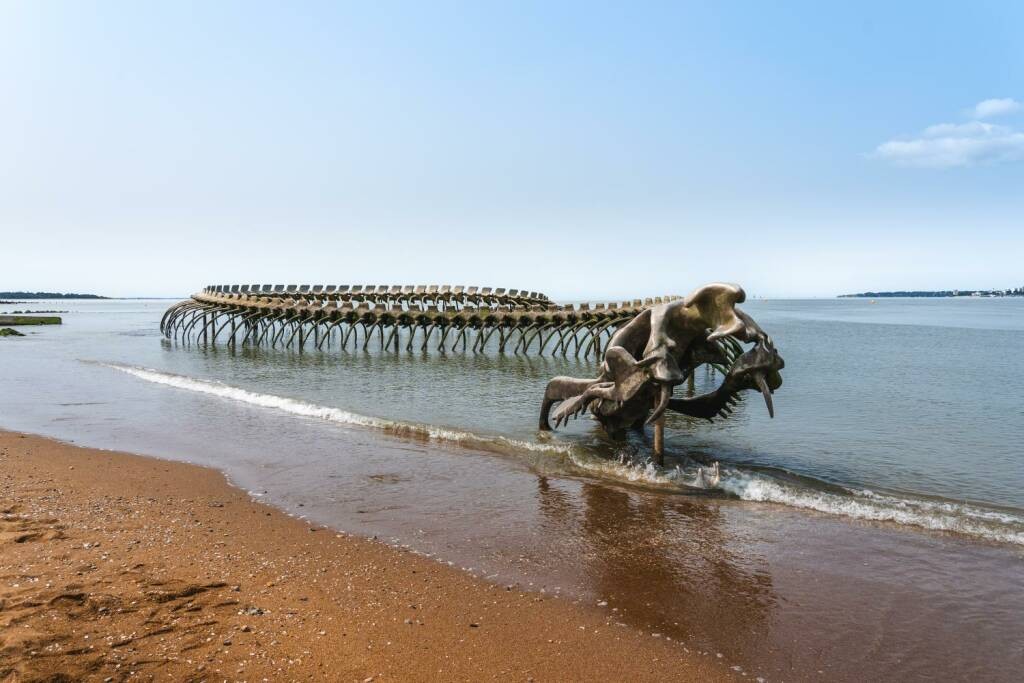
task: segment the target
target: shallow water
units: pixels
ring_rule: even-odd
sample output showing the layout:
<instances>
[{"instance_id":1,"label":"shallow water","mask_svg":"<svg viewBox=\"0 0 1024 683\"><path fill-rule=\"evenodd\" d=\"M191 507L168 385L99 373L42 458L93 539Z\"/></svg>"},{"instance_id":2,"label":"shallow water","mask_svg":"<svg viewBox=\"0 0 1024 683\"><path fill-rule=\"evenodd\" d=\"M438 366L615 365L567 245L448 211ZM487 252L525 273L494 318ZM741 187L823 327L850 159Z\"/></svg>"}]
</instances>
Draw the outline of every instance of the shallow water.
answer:
<instances>
[{"instance_id":1,"label":"shallow water","mask_svg":"<svg viewBox=\"0 0 1024 683\"><path fill-rule=\"evenodd\" d=\"M643 438L612 445L584 419L550 437L536 431L536 415L545 380L556 374L593 375L594 364L568 359L448 353L306 352L179 345L161 339L156 324L169 301L41 302L34 307L70 309L61 328L43 328L0 344L0 425L94 445L187 459L220 467L239 483L284 507L348 530L389 538L493 578L607 603L626 622L724 658L756 677L903 678L954 673L956 677L1007 678L1024 663L1019 634L1023 631L1024 470L1020 445L1024 416L1020 400L1022 300L751 301L745 307L773 337L788 362L772 421L754 396L728 421L709 424L677 417L670 421L668 469L658 470L646 464ZM687 495L699 462L721 461L725 496Z\"/></svg>"}]
</instances>

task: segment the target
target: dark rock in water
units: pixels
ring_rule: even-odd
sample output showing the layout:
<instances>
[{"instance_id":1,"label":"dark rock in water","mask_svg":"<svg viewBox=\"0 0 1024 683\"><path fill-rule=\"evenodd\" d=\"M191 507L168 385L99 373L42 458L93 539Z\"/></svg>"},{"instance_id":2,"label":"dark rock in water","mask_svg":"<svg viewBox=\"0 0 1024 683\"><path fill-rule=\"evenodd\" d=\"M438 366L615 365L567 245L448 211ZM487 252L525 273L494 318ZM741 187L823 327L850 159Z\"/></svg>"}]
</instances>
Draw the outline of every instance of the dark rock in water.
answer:
<instances>
[{"instance_id":1,"label":"dark rock in water","mask_svg":"<svg viewBox=\"0 0 1024 683\"><path fill-rule=\"evenodd\" d=\"M0 315L0 324L7 325L57 325L62 324L62 319L58 316L36 316L14 315Z\"/></svg>"},{"instance_id":2,"label":"dark rock in water","mask_svg":"<svg viewBox=\"0 0 1024 683\"><path fill-rule=\"evenodd\" d=\"M25 336L24 334L13 329L9 328L0 328L0 337L15 336Z\"/></svg>"}]
</instances>

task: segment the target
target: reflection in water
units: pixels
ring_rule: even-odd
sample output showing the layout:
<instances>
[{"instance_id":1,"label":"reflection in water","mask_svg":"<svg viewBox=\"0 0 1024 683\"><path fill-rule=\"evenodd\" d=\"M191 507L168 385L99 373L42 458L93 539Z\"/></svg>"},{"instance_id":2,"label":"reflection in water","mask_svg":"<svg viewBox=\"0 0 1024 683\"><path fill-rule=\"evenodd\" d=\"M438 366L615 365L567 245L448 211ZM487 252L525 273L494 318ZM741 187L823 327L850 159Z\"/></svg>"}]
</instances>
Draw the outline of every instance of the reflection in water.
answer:
<instances>
[{"instance_id":1,"label":"reflection in water","mask_svg":"<svg viewBox=\"0 0 1024 683\"><path fill-rule=\"evenodd\" d=\"M624 621L644 630L655 629L663 635L704 648L722 648L724 644L737 659L752 661L763 646L771 612L776 600L766 562L757 558L734 553L726 520L716 501L690 501L677 496L642 494L596 483L582 482L578 501L543 476L538 478L538 504L541 512L543 533L550 538L581 538L577 555L580 576L593 594L607 601Z\"/></svg>"},{"instance_id":2,"label":"reflection in water","mask_svg":"<svg viewBox=\"0 0 1024 683\"><path fill-rule=\"evenodd\" d=\"M324 367L337 368L339 361L344 362L348 359L361 364L376 362L389 365L395 362L411 362L433 364L447 361L464 363L477 370L542 378L554 373L578 372L583 376L596 376L599 371L598 363L592 359L530 354L501 354L490 348L484 351L458 350L439 351L360 349L325 349L315 352L302 352L292 348L279 348L263 346L231 346L172 340L161 337L160 341L164 350L171 352L188 352L211 358L236 358L259 362L287 363L295 367L313 368Z\"/></svg>"}]
</instances>

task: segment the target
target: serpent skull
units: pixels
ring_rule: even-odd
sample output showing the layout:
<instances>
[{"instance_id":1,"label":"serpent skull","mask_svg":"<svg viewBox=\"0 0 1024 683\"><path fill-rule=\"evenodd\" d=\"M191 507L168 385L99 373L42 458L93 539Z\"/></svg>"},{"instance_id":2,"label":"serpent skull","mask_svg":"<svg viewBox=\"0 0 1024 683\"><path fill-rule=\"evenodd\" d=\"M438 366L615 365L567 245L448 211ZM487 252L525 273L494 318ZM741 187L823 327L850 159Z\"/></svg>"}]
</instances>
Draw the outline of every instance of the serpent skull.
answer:
<instances>
[{"instance_id":1,"label":"serpent skull","mask_svg":"<svg viewBox=\"0 0 1024 683\"><path fill-rule=\"evenodd\" d=\"M598 377L594 379L556 377L548 383L541 409L539 425L542 430L550 430L549 417L553 417L557 427L588 409L612 437L619 437L626 430L655 422L668 410L706 419L728 415L743 390L756 390L762 393L770 415L774 416L772 393L782 385L780 370L785 366L771 339L754 320L735 306L745 300L743 288L733 284L715 283L701 287L685 298L649 308L618 330L608 343ZM706 394L684 398L673 398L673 388L689 378L696 368L707 363L723 371L724 379L718 388ZM753 345L744 352L743 343ZM550 409L559 402L553 414Z\"/></svg>"}]
</instances>

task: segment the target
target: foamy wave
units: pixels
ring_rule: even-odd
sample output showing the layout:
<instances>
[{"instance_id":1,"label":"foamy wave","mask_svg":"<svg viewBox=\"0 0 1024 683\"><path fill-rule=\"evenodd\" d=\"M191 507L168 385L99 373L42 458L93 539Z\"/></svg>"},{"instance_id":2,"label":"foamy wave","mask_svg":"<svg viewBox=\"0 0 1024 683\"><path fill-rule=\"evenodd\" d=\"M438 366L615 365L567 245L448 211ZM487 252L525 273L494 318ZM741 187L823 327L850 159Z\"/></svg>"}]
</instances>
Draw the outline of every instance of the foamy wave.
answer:
<instances>
[{"instance_id":1,"label":"foamy wave","mask_svg":"<svg viewBox=\"0 0 1024 683\"><path fill-rule=\"evenodd\" d=\"M319 419L343 425L374 429L401 437L423 439L495 452L559 457L582 474L664 488L703 488L703 481L696 471L681 468L665 469L646 463L609 460L589 455L564 442L538 442L478 434L454 428L374 417L285 397L254 392L214 381L205 380L134 366L104 363L108 367L153 383L223 398L304 417ZM904 498L862 490L843 495L785 483L768 475L730 468L722 472L719 488L743 500L774 503L857 519L890 522L932 530L955 532L988 540L1024 546L1024 516L954 502Z\"/></svg>"},{"instance_id":2,"label":"foamy wave","mask_svg":"<svg viewBox=\"0 0 1024 683\"><path fill-rule=\"evenodd\" d=\"M581 455L575 454L569 457L573 465L585 472L599 476L630 482L659 486L673 485L675 470L663 470L650 463L632 463L588 457Z\"/></svg>"},{"instance_id":3,"label":"foamy wave","mask_svg":"<svg viewBox=\"0 0 1024 683\"><path fill-rule=\"evenodd\" d=\"M791 486L763 475L732 470L722 478L721 488L744 500L775 503L863 520L892 522L939 531L950 531L994 541L1024 545L1024 518L1006 513L986 510L966 504L905 498L876 494L870 491L850 492L848 496L802 487Z\"/></svg>"},{"instance_id":4,"label":"foamy wave","mask_svg":"<svg viewBox=\"0 0 1024 683\"><path fill-rule=\"evenodd\" d=\"M442 426L402 421L369 416L333 407L323 406L301 400L270 394L259 393L213 381L168 373L148 368L111 363L101 363L105 366L153 383L203 394L211 395L299 416L318 419L339 424L374 429L401 437L427 439L500 452L519 452L528 451L568 456L573 450L571 444L557 443L539 443L499 436L489 436Z\"/></svg>"},{"instance_id":5,"label":"foamy wave","mask_svg":"<svg viewBox=\"0 0 1024 683\"><path fill-rule=\"evenodd\" d=\"M701 467L676 467L669 469L659 467L650 462L641 463L611 460L575 453L570 454L570 462L585 473L605 478L641 484L654 487L698 489L711 489L706 476L701 474Z\"/></svg>"}]
</instances>

